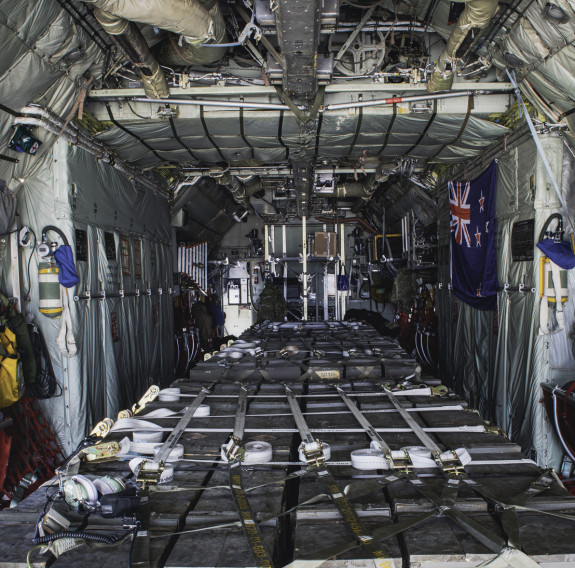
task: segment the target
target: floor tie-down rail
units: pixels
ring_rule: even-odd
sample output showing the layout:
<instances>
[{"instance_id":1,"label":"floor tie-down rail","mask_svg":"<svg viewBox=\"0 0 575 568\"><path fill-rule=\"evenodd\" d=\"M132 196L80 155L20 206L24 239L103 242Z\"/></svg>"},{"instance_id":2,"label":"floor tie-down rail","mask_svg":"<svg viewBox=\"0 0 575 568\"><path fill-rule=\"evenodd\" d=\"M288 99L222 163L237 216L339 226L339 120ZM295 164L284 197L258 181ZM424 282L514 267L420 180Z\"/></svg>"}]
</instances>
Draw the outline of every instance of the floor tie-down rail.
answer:
<instances>
[{"instance_id":1,"label":"floor tie-down rail","mask_svg":"<svg viewBox=\"0 0 575 568\"><path fill-rule=\"evenodd\" d=\"M420 367L391 340L381 337L370 326L346 323L314 323L306 324L270 324L248 331L241 340L195 368L190 378L174 382L181 394L167 401L154 400L138 415L117 421L105 440L120 445L127 437L136 450L146 449L144 440L153 435L162 437L161 447L139 478L145 482L146 503L131 557L131 566L285 566L302 561L313 567L330 558L356 565L401 566L430 565L502 566L573 565L574 499L568 498L555 476L522 458L518 447L489 427L459 399L441 389L436 379L422 375ZM114 548L74 549L56 561L68 566L110 566L110 557L120 566L127 566L131 537ZM127 475L130 471L127 460L79 464L80 474ZM92 514L83 530L106 533L122 530L122 519L102 519ZM183 455L174 465L173 481L156 484L158 471L181 443ZM44 500L37 497L37 506L30 500L28 510L42 511ZM4 558L19 561L17 544L12 557L9 549ZM22 526L22 542L31 535L29 528Z\"/></svg>"}]
</instances>

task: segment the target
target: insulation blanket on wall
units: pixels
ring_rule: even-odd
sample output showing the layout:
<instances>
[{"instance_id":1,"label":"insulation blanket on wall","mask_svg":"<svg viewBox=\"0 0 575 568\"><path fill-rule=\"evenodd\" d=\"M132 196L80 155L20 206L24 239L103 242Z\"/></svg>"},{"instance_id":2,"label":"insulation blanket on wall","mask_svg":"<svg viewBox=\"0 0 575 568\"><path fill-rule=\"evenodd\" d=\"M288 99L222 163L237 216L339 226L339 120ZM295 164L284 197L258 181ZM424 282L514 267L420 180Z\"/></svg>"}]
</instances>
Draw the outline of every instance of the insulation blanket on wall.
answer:
<instances>
[{"instance_id":1,"label":"insulation blanket on wall","mask_svg":"<svg viewBox=\"0 0 575 568\"><path fill-rule=\"evenodd\" d=\"M438 291L436 307L439 319L440 365L443 380L451 384L470 401L471 406L478 408L484 418L491 420L505 431L512 441L520 444L525 454L534 456L541 466L558 468L562 452L541 403L541 383L557 384L565 376L570 376L575 368L574 347L570 333L575 323L575 302L572 294L575 284L575 270L568 273L569 298L564 305L565 329L558 333L542 336L538 335L540 302L537 289L540 252L535 245L549 216L560 211L560 205L533 141L529 138L498 156L496 214L496 256L498 279L497 310L493 312L478 310L461 302L446 285ZM565 160L561 137L549 135L540 139L565 197L573 174L573 160ZM438 227L439 235L440 281L449 282L449 258L450 222L446 191L440 194ZM526 243L533 256L532 260L520 260L512 255L512 236L515 223L533 220L532 243ZM474 177L482 172L481 164L469 169L467 177Z\"/></svg>"},{"instance_id":2,"label":"insulation blanket on wall","mask_svg":"<svg viewBox=\"0 0 575 568\"><path fill-rule=\"evenodd\" d=\"M46 340L58 382L62 387L62 396L41 402L46 414L66 453L72 451L87 432L104 417L115 418L118 411L132 405L150 385L169 378L172 367L172 310L170 289L172 274L168 201L143 189L113 168L60 140L50 152L38 162L35 174L25 180L18 194L21 224L31 227L38 236L45 225L55 225L66 235L72 248L80 282L69 290L72 329L79 352L72 358L62 358L56 342L61 320L51 320L38 313L37 253L32 251L30 278L30 303L23 305L23 311L32 313ZM30 252L26 249L21 259L27 263Z\"/></svg>"}]
</instances>

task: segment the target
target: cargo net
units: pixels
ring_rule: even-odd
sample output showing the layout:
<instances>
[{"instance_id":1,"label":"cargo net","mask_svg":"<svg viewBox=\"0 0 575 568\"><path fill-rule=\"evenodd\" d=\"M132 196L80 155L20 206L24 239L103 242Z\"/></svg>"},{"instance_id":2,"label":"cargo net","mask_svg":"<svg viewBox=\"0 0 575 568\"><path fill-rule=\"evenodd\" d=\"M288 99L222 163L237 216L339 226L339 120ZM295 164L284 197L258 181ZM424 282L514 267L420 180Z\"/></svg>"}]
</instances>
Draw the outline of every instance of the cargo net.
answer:
<instances>
[{"instance_id":1,"label":"cargo net","mask_svg":"<svg viewBox=\"0 0 575 568\"><path fill-rule=\"evenodd\" d=\"M5 425L0 430L0 510L9 507L14 507L43 483L52 477L56 468L64 462L64 456L36 400L32 398L25 397L18 403L2 411L4 415L4 421L0 422L0 426Z\"/></svg>"}]
</instances>

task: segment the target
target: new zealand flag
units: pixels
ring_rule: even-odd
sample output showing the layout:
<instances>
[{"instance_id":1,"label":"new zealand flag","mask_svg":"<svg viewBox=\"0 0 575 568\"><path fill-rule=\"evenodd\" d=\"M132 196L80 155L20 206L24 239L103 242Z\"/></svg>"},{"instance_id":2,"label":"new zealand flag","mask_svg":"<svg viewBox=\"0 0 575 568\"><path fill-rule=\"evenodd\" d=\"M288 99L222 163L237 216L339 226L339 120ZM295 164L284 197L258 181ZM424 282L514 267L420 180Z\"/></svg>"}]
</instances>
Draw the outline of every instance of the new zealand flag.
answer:
<instances>
[{"instance_id":1,"label":"new zealand flag","mask_svg":"<svg viewBox=\"0 0 575 568\"><path fill-rule=\"evenodd\" d=\"M472 181L449 181L448 185L451 216L451 273L452 287L456 296L473 307L482 310L496 310L498 284L496 271L495 230L494 224L496 165L494 161L489 168L479 177Z\"/></svg>"}]
</instances>

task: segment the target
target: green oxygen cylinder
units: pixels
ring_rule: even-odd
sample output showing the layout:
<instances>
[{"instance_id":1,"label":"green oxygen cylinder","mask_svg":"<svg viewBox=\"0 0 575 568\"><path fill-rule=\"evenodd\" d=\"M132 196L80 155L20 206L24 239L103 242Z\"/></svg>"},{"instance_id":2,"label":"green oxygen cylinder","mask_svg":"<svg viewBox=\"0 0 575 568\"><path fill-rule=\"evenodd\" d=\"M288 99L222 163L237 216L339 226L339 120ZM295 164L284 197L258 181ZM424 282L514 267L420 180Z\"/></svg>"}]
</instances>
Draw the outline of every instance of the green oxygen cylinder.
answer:
<instances>
[{"instance_id":1,"label":"green oxygen cylinder","mask_svg":"<svg viewBox=\"0 0 575 568\"><path fill-rule=\"evenodd\" d=\"M62 305L60 289L60 285L58 277L59 271L57 265L50 262L43 261L38 264L39 296L39 312L52 319L59 318L62 313Z\"/></svg>"}]
</instances>

